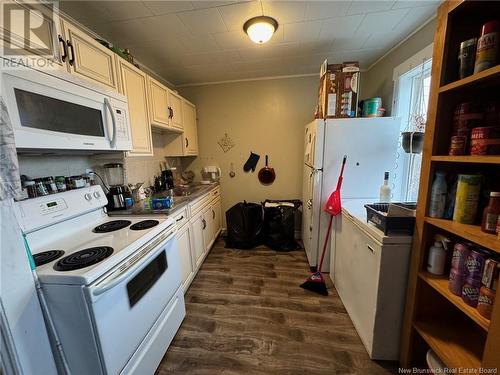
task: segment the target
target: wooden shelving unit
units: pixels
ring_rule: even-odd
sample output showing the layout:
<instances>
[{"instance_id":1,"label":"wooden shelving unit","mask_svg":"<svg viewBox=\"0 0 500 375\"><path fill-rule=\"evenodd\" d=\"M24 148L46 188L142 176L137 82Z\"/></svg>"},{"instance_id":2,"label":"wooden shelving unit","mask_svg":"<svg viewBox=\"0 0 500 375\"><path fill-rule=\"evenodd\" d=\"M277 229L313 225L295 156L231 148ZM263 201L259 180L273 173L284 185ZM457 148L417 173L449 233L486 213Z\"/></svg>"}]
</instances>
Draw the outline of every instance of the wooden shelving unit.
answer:
<instances>
[{"instance_id":1,"label":"wooden shelving unit","mask_svg":"<svg viewBox=\"0 0 500 375\"><path fill-rule=\"evenodd\" d=\"M452 129L454 110L458 104L476 100L483 102L490 100L500 101L500 65L458 80L458 55L460 42L478 36L482 24L498 17L500 13L500 2L456 0L443 2L439 8L434 43L432 77L422 160L420 186L408 284L406 305L402 336L400 362L402 367L410 368L425 363L424 353L430 348L441 358L448 367L456 369L476 369L476 373L480 373L478 368L496 368L500 374L500 291L496 298L491 320L485 318L474 308L463 302L462 298L451 293L448 288L448 275L436 277L426 272L425 267L429 248L436 234L440 233L467 242L471 242L500 254L500 237L482 232L479 225L467 225L448 220L427 217L427 212L434 175L437 170L443 170L449 173L483 173L493 185L494 191L500 191L500 156L447 156Z\"/></svg>"}]
</instances>

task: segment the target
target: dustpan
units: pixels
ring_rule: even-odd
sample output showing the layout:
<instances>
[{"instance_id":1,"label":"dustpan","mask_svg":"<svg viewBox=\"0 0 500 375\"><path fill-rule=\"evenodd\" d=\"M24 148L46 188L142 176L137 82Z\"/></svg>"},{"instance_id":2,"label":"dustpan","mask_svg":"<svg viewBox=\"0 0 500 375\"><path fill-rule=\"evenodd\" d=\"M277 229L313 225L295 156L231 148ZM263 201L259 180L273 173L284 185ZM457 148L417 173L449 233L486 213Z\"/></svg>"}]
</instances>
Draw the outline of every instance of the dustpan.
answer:
<instances>
[{"instance_id":1,"label":"dustpan","mask_svg":"<svg viewBox=\"0 0 500 375\"><path fill-rule=\"evenodd\" d=\"M343 179L343 173L347 158L346 154L342 162L341 171L337 183L336 189L331 194L325 205L324 210L330 214L329 223L323 247L321 259L317 271L310 276L304 283L299 286L302 288L322 295L327 296L328 294L324 278L321 272L322 267L332 225L333 217L341 213L341 196L340 192Z\"/></svg>"}]
</instances>

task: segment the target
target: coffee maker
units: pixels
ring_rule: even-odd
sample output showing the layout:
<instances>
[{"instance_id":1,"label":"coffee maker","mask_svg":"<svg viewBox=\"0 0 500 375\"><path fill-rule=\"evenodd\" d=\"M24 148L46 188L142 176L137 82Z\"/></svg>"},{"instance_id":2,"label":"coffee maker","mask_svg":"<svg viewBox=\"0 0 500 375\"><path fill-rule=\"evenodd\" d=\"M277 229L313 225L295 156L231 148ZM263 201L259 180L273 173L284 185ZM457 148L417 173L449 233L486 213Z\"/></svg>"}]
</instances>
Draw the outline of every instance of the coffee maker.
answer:
<instances>
[{"instance_id":1,"label":"coffee maker","mask_svg":"<svg viewBox=\"0 0 500 375\"><path fill-rule=\"evenodd\" d=\"M108 191L107 197L108 201L108 205L106 206L108 211L124 210L126 209L125 198L126 191L123 164L119 163L110 163L104 165L105 176L109 186Z\"/></svg>"}]
</instances>

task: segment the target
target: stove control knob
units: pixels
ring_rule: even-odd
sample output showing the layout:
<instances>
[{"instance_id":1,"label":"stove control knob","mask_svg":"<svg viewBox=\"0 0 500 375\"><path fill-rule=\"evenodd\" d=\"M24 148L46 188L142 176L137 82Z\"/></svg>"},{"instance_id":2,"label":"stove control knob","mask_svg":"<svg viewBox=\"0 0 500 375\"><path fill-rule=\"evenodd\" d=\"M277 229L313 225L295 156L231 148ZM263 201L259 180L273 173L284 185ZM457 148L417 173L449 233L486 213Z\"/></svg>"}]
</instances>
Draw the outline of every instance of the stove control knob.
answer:
<instances>
[{"instance_id":1,"label":"stove control knob","mask_svg":"<svg viewBox=\"0 0 500 375\"><path fill-rule=\"evenodd\" d=\"M84 195L85 200L90 201L92 198L91 194L87 193Z\"/></svg>"},{"instance_id":2,"label":"stove control knob","mask_svg":"<svg viewBox=\"0 0 500 375\"><path fill-rule=\"evenodd\" d=\"M93 194L96 199L100 199L101 198L101 194L98 192L94 192L94 194Z\"/></svg>"}]
</instances>

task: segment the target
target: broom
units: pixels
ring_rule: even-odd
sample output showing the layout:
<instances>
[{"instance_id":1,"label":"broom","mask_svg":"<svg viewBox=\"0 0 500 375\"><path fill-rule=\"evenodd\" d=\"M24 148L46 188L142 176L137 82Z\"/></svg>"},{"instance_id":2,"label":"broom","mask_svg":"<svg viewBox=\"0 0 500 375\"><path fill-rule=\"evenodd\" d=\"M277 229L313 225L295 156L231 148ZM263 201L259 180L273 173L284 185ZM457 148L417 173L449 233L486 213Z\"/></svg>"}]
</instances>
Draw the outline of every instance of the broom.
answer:
<instances>
[{"instance_id":1,"label":"broom","mask_svg":"<svg viewBox=\"0 0 500 375\"><path fill-rule=\"evenodd\" d=\"M334 216L336 216L341 213L341 197L340 192L343 179L343 174L347 156L344 156L342 163L341 170L338 180L336 190L332 192L325 206L324 210L330 214L329 223L322 251L321 259L317 271L307 278L305 282L299 286L302 288L317 293L321 295L328 296L328 293L324 278L321 272L322 267L325 255Z\"/></svg>"}]
</instances>

